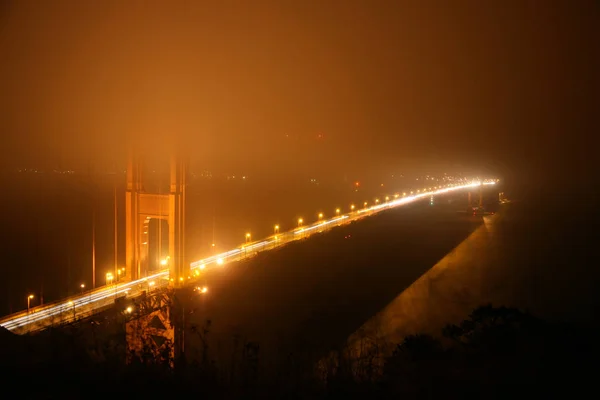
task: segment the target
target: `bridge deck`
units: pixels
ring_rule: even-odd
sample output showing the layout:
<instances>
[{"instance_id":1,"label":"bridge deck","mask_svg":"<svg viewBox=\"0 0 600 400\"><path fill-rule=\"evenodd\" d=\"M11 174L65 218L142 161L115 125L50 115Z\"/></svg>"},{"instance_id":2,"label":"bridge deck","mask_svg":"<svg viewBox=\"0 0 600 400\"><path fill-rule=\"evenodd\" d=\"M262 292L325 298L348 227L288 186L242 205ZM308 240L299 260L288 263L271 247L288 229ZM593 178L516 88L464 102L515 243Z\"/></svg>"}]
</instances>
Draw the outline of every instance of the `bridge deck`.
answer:
<instances>
[{"instance_id":1,"label":"bridge deck","mask_svg":"<svg viewBox=\"0 0 600 400\"><path fill-rule=\"evenodd\" d=\"M165 269L147 277L138 280L126 282L118 282L51 303L32 308L28 311L24 311L9 315L0 319L0 326L19 334L24 334L42 330L55 325L60 325L90 316L103 311L113 306L117 298L125 296L132 298L136 297L147 291L167 286L171 283L169 277L169 270ZM454 191L476 187L482 184L486 185L495 183L495 181L487 182L474 182L462 185L457 185L409 196L404 196L379 204L299 227L293 230L273 235L261 240L248 243L228 251L194 262L190 264L190 275L183 284L193 284L205 269L220 267L224 264L241 260L247 257L251 257L259 252L271 250L296 240L307 238L311 235L336 226L347 224L388 209L401 206L421 199Z\"/></svg>"}]
</instances>

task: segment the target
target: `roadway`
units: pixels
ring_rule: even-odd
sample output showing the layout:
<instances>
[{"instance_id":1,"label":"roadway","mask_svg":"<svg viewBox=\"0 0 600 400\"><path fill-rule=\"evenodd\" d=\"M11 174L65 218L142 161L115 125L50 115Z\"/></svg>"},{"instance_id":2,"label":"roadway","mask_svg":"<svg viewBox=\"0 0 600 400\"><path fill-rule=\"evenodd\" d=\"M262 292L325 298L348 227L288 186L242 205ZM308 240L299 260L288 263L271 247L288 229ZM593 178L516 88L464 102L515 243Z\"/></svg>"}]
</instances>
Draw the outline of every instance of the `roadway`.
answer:
<instances>
[{"instance_id":1,"label":"roadway","mask_svg":"<svg viewBox=\"0 0 600 400\"><path fill-rule=\"evenodd\" d=\"M127 282L117 282L67 298L3 317L0 321L0 326L18 334L24 334L41 330L52 326L70 323L113 307L116 299L122 297L134 298L145 292L168 287L172 280L169 276L168 268L141 279ZM222 267L227 264L242 260L263 251L268 251L294 241L307 238L311 235L338 226L350 223L384 210L401 206L430 196L484 185L495 184L496 180L478 181L422 192L412 195L396 195L388 201L327 219L323 219L307 225L301 225L292 230L275 234L261 240L247 243L228 251L190 263L190 275L183 284L194 283L204 270Z\"/></svg>"}]
</instances>

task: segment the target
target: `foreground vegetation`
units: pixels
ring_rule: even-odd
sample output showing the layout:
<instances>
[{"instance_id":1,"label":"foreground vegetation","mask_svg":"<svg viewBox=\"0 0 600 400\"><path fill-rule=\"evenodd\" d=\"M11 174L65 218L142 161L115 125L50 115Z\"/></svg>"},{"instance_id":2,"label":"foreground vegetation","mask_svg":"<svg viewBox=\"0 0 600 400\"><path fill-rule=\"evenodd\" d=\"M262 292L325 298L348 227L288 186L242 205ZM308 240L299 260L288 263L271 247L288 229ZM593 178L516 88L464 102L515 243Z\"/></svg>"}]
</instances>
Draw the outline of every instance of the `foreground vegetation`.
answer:
<instances>
[{"instance_id":1,"label":"foreground vegetation","mask_svg":"<svg viewBox=\"0 0 600 400\"><path fill-rule=\"evenodd\" d=\"M336 362L309 366L298 363L290 356L286 365L281 365L277 374L266 374L261 368L260 345L256 343L240 343L241 356L235 366L224 369L210 359L210 325L195 328L195 333L205 338L201 358L191 361L181 358L172 369L167 358L147 352L126 366L121 353L107 351L99 358L83 345L76 330L50 333L45 339L44 346L50 346L44 357L36 357L18 344L21 339L3 331L0 351L4 389L18 392L20 397L69 398L90 398L130 393L140 397L183 394L215 398L397 398L401 396L408 398L504 398L526 394L530 397L555 397L560 393L571 396L583 392L591 384L597 356L593 333L569 326L548 323L515 309L486 306L477 309L459 325L449 325L436 337L421 335L407 337L390 352L379 346L359 355L346 348L332 353ZM115 343L104 343L105 350Z\"/></svg>"}]
</instances>

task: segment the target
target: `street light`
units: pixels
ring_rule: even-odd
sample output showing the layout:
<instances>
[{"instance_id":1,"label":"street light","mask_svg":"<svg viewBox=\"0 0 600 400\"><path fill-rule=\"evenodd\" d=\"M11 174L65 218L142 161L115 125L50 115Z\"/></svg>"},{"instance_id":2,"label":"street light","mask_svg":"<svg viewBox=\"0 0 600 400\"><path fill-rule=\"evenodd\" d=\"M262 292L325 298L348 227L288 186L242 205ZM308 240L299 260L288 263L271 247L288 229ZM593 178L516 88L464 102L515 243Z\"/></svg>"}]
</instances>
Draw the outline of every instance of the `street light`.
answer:
<instances>
[{"instance_id":1,"label":"street light","mask_svg":"<svg viewBox=\"0 0 600 400\"><path fill-rule=\"evenodd\" d=\"M354 211L355 207L355 206L353 203L350 207L351 211Z\"/></svg>"},{"instance_id":2,"label":"street light","mask_svg":"<svg viewBox=\"0 0 600 400\"><path fill-rule=\"evenodd\" d=\"M340 210L338 207L335 211L337 216L339 216L340 212Z\"/></svg>"},{"instance_id":3,"label":"street light","mask_svg":"<svg viewBox=\"0 0 600 400\"><path fill-rule=\"evenodd\" d=\"M274 228L274 234L280 233L279 232L279 225L275 225Z\"/></svg>"},{"instance_id":4,"label":"street light","mask_svg":"<svg viewBox=\"0 0 600 400\"><path fill-rule=\"evenodd\" d=\"M301 227L303 223L303 219L301 218L299 218L298 221L298 227Z\"/></svg>"},{"instance_id":5,"label":"street light","mask_svg":"<svg viewBox=\"0 0 600 400\"><path fill-rule=\"evenodd\" d=\"M106 285L108 285L112 284L114 278L112 273L108 272L110 273L106 273Z\"/></svg>"},{"instance_id":6,"label":"street light","mask_svg":"<svg viewBox=\"0 0 600 400\"><path fill-rule=\"evenodd\" d=\"M365 201L363 204L365 208L366 208L368 204L369 203Z\"/></svg>"},{"instance_id":7,"label":"street light","mask_svg":"<svg viewBox=\"0 0 600 400\"><path fill-rule=\"evenodd\" d=\"M321 220L323 217L323 213L319 213L318 215L318 219Z\"/></svg>"},{"instance_id":8,"label":"street light","mask_svg":"<svg viewBox=\"0 0 600 400\"><path fill-rule=\"evenodd\" d=\"M33 296L35 295L31 294L27 297L27 311L28 315L30 311L30 301L35 297Z\"/></svg>"},{"instance_id":9,"label":"street light","mask_svg":"<svg viewBox=\"0 0 600 400\"><path fill-rule=\"evenodd\" d=\"M246 233L245 237L246 239L246 243L250 242L251 238L251 233Z\"/></svg>"},{"instance_id":10,"label":"street light","mask_svg":"<svg viewBox=\"0 0 600 400\"><path fill-rule=\"evenodd\" d=\"M80 286L81 290L81 293L82 295L85 287L85 285L83 282Z\"/></svg>"}]
</instances>

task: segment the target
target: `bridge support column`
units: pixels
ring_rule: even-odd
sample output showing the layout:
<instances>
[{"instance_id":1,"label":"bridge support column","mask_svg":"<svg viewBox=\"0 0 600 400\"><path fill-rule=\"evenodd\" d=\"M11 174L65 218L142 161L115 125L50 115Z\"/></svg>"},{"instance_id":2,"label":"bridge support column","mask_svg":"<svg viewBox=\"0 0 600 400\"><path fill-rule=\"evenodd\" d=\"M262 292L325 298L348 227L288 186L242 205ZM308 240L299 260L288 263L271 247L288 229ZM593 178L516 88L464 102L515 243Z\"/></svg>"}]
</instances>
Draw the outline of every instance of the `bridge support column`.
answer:
<instances>
[{"instance_id":1,"label":"bridge support column","mask_svg":"<svg viewBox=\"0 0 600 400\"><path fill-rule=\"evenodd\" d=\"M189 275L189 267L186 263L184 251L185 219L185 191L187 170L185 161L176 155L171 158L170 187L168 194L152 193L147 193L144 189L142 173L142 162L140 158L132 153L129 157L127 175L126 204L126 267L125 278L130 281L140 279L148 276L147 266L148 244L148 237L147 222L152 219L167 220L169 227L169 253L166 259L169 265L170 279L173 285L177 286L184 282Z\"/></svg>"},{"instance_id":2,"label":"bridge support column","mask_svg":"<svg viewBox=\"0 0 600 400\"><path fill-rule=\"evenodd\" d=\"M127 175L126 198L126 263L125 280L132 280L139 279L141 272L141 253L142 233L140 228L139 193L143 191L141 174L142 168L142 164L141 159L133 154L130 154L128 162Z\"/></svg>"},{"instance_id":3,"label":"bridge support column","mask_svg":"<svg viewBox=\"0 0 600 400\"><path fill-rule=\"evenodd\" d=\"M180 159L173 157L171 163L171 172L169 202L169 254L171 258L170 264L170 276L175 284L175 286L179 286L183 281L188 278L190 272L189 265L185 261L184 247L185 225L185 200L186 168L185 163Z\"/></svg>"}]
</instances>

